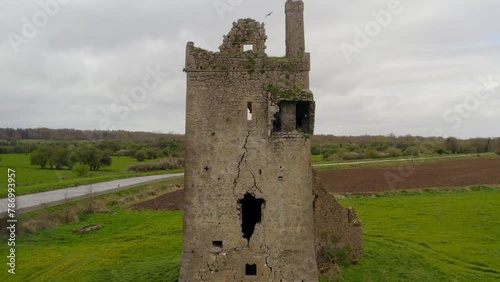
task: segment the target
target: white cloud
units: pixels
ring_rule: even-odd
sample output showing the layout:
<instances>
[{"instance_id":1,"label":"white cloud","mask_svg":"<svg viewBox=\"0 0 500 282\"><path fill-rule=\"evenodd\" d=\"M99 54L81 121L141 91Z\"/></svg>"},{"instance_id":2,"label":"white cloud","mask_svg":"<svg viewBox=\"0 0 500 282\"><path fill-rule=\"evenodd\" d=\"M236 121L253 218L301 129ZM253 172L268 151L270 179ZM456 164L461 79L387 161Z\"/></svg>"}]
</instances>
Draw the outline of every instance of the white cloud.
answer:
<instances>
[{"instance_id":1,"label":"white cloud","mask_svg":"<svg viewBox=\"0 0 500 282\"><path fill-rule=\"evenodd\" d=\"M268 55L284 55L284 1L244 0L221 20L213 7L213 0L185 0L133 2L123 1L73 0L61 7L60 12L15 54L7 37L10 32L20 33L23 26L22 17L30 18L40 9L33 0L3 0L0 12L0 127L63 127L87 129L99 128L103 118L111 119L116 128L128 130L171 131L182 133L184 129L185 93L184 54L187 41L194 41L197 46L216 51L235 20L249 17L266 22ZM444 111L460 103L480 85L478 77L491 75L500 82L500 38L498 34L500 3L494 0L464 1L415 1L401 0L404 10L365 48L348 63L339 47L342 42L353 42L356 27L362 28L373 19L371 12L386 9L388 1L318 1L306 1L307 50L312 53L311 87L317 100L317 133L343 135L374 134L409 134L430 135L435 128L440 128L447 134L461 137L500 136L499 121L500 90L496 92L465 120L458 129L453 129L453 124L443 120ZM148 66L158 65L170 75L158 88L148 93L147 98L124 118L109 108L143 81ZM272 17L263 17L273 10Z\"/></svg>"}]
</instances>

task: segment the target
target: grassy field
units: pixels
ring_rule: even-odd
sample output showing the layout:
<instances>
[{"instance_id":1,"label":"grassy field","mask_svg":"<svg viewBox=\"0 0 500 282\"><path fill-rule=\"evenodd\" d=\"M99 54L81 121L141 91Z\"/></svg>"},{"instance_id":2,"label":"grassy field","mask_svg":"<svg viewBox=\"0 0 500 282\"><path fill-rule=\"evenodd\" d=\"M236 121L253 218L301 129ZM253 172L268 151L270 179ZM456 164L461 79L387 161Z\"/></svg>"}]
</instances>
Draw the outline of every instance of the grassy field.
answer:
<instances>
[{"instance_id":1,"label":"grassy field","mask_svg":"<svg viewBox=\"0 0 500 282\"><path fill-rule=\"evenodd\" d=\"M344 269L340 281L500 281L500 229L498 225L500 197L500 190L478 189L470 191L410 193L380 197L356 197L343 200L342 204L355 206L364 223L366 255L361 264Z\"/></svg>"},{"instance_id":2,"label":"grassy field","mask_svg":"<svg viewBox=\"0 0 500 282\"><path fill-rule=\"evenodd\" d=\"M137 212L122 210L114 210L113 214L98 214L89 216L78 224L71 224L33 236L25 236L18 241L17 262L19 266L15 276L11 276L4 270L0 275L0 281L176 281L178 274L181 255L182 229L182 212L157 213L149 211ZM77 235L72 233L72 229L93 223L100 224L103 228L96 233L84 235ZM4 254L6 248L1 248Z\"/></svg>"},{"instance_id":3,"label":"grassy field","mask_svg":"<svg viewBox=\"0 0 500 282\"><path fill-rule=\"evenodd\" d=\"M478 188L471 191L408 193L384 195L376 197L353 197L342 200L343 205L354 205L364 223L365 237L365 256L360 264L344 268L339 281L500 281L500 230L498 226L500 195L500 190ZM86 216L77 224L69 224L33 235L24 235L19 238L17 249L18 268L16 277L7 274L6 268L0 272L0 281L177 281L181 255L182 227L182 212L131 211L119 206L110 213ZM73 228L80 227L89 224L99 224L104 228L92 235L76 235L71 232ZM0 254L7 254L7 246L3 242L0 247Z\"/></svg>"},{"instance_id":4,"label":"grassy field","mask_svg":"<svg viewBox=\"0 0 500 282\"><path fill-rule=\"evenodd\" d=\"M23 233L18 237L16 246L17 270L15 276L6 272L0 272L0 281L174 281L178 277L182 237L182 212L161 213L150 211L133 212L125 207L171 191L183 183L182 178L163 182L134 188L98 197L92 199L93 206L97 206L101 203L108 203L107 213L95 214L80 213L77 223L65 224L47 231L40 231L35 234L26 233L29 228L18 228ZM46 224L64 214L66 209L72 210L88 206L88 199L22 215L19 219L20 223L29 224L34 219ZM72 229L97 223L103 228L97 232L85 235L73 234ZM0 251L8 252L6 244L1 244ZM6 237L1 237L2 243Z\"/></svg>"},{"instance_id":5,"label":"grassy field","mask_svg":"<svg viewBox=\"0 0 500 282\"><path fill-rule=\"evenodd\" d=\"M124 171L130 166L139 162L135 159L130 157L112 157L112 166L102 168L98 171L89 171L84 177L79 177L75 171L50 169L41 169L40 166L30 164L29 155L23 154L9 154L7 155L0 155L1 160L0 165L0 170L6 173L8 168L16 170L16 175L17 195L19 196L33 193L53 190L57 189L106 181L123 178L166 173L165 171L145 173L139 173ZM0 198L5 198L7 194L6 188L0 191ZM150 163L155 160L148 160Z\"/></svg>"}]
</instances>

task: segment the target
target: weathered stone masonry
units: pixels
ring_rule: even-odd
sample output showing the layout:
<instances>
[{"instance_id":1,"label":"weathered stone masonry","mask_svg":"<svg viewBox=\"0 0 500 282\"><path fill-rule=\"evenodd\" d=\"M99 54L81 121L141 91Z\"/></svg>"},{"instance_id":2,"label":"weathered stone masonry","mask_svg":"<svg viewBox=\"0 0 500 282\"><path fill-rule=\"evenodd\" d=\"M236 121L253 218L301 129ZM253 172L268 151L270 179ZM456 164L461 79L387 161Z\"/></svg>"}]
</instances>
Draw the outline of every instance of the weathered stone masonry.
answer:
<instances>
[{"instance_id":1,"label":"weathered stone masonry","mask_svg":"<svg viewBox=\"0 0 500 282\"><path fill-rule=\"evenodd\" d=\"M186 53L187 90L185 206L183 256L180 281L318 281L317 256L321 256L323 251L350 248L354 261L362 254L362 245L351 243L342 237L362 229L356 218L342 223L330 222L325 217L334 212L337 219L350 214L320 187L313 190L314 177L310 161L310 136L314 130L315 106L309 84L310 56L305 52L303 2L290 0L286 2L287 22L287 56L282 58L268 57L265 53L267 36L263 25L251 19L238 20L224 40L219 52L214 53L195 47L193 43L188 43ZM322 234L315 233L315 217L326 225L318 229ZM324 212L315 211L315 205L322 206L336 202ZM329 229L338 233L329 235Z\"/></svg>"}]
</instances>

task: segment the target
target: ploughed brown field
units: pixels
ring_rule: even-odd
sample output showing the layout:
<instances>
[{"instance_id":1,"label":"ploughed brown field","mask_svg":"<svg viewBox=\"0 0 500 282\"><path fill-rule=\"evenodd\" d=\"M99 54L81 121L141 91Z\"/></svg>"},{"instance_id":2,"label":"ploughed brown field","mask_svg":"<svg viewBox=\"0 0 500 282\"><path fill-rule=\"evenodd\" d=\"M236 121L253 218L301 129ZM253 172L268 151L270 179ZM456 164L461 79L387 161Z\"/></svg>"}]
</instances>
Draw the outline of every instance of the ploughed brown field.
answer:
<instances>
[{"instance_id":1,"label":"ploughed brown field","mask_svg":"<svg viewBox=\"0 0 500 282\"><path fill-rule=\"evenodd\" d=\"M491 158L487 159L482 159L451 161L426 164L407 164L402 166L388 167L362 168L322 171L318 173L326 189L332 193L368 193L389 191L393 190L418 189L440 187L460 187L485 184L484 185L500 184L500 158ZM183 201L183 190L179 190L148 201L137 204L132 208L140 210L143 209L166 210L178 210L182 209Z\"/></svg>"},{"instance_id":2,"label":"ploughed brown field","mask_svg":"<svg viewBox=\"0 0 500 282\"><path fill-rule=\"evenodd\" d=\"M158 210L165 211L182 210L184 202L184 190L179 190L169 193L144 202L139 203L131 207L132 209L137 210Z\"/></svg>"},{"instance_id":3,"label":"ploughed brown field","mask_svg":"<svg viewBox=\"0 0 500 282\"><path fill-rule=\"evenodd\" d=\"M350 193L381 192L394 190L432 188L437 187L461 187L473 185L490 184L500 184L500 158L490 158L488 159L481 159L450 161L426 164L408 164L397 167L389 167L363 168L339 170L321 171L319 174L327 190L332 193Z\"/></svg>"}]
</instances>

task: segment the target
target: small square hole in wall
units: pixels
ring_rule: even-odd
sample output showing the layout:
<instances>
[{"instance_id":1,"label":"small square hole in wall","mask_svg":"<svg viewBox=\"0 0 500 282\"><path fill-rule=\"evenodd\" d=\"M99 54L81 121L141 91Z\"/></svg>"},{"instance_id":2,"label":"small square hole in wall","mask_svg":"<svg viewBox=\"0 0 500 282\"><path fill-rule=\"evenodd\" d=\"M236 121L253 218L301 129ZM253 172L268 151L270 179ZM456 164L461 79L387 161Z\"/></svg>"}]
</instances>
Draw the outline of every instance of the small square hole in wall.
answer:
<instances>
[{"instance_id":1,"label":"small square hole in wall","mask_svg":"<svg viewBox=\"0 0 500 282\"><path fill-rule=\"evenodd\" d=\"M243 46L243 52L249 51L253 51L253 45L251 44L246 44L244 45Z\"/></svg>"},{"instance_id":2,"label":"small square hole in wall","mask_svg":"<svg viewBox=\"0 0 500 282\"><path fill-rule=\"evenodd\" d=\"M213 247L223 248L223 241L213 241L212 244L213 242Z\"/></svg>"},{"instance_id":3,"label":"small square hole in wall","mask_svg":"<svg viewBox=\"0 0 500 282\"><path fill-rule=\"evenodd\" d=\"M247 264L246 263L245 270L245 275L248 276L256 276L257 274L257 268L256 264L251 264L253 265Z\"/></svg>"}]
</instances>

